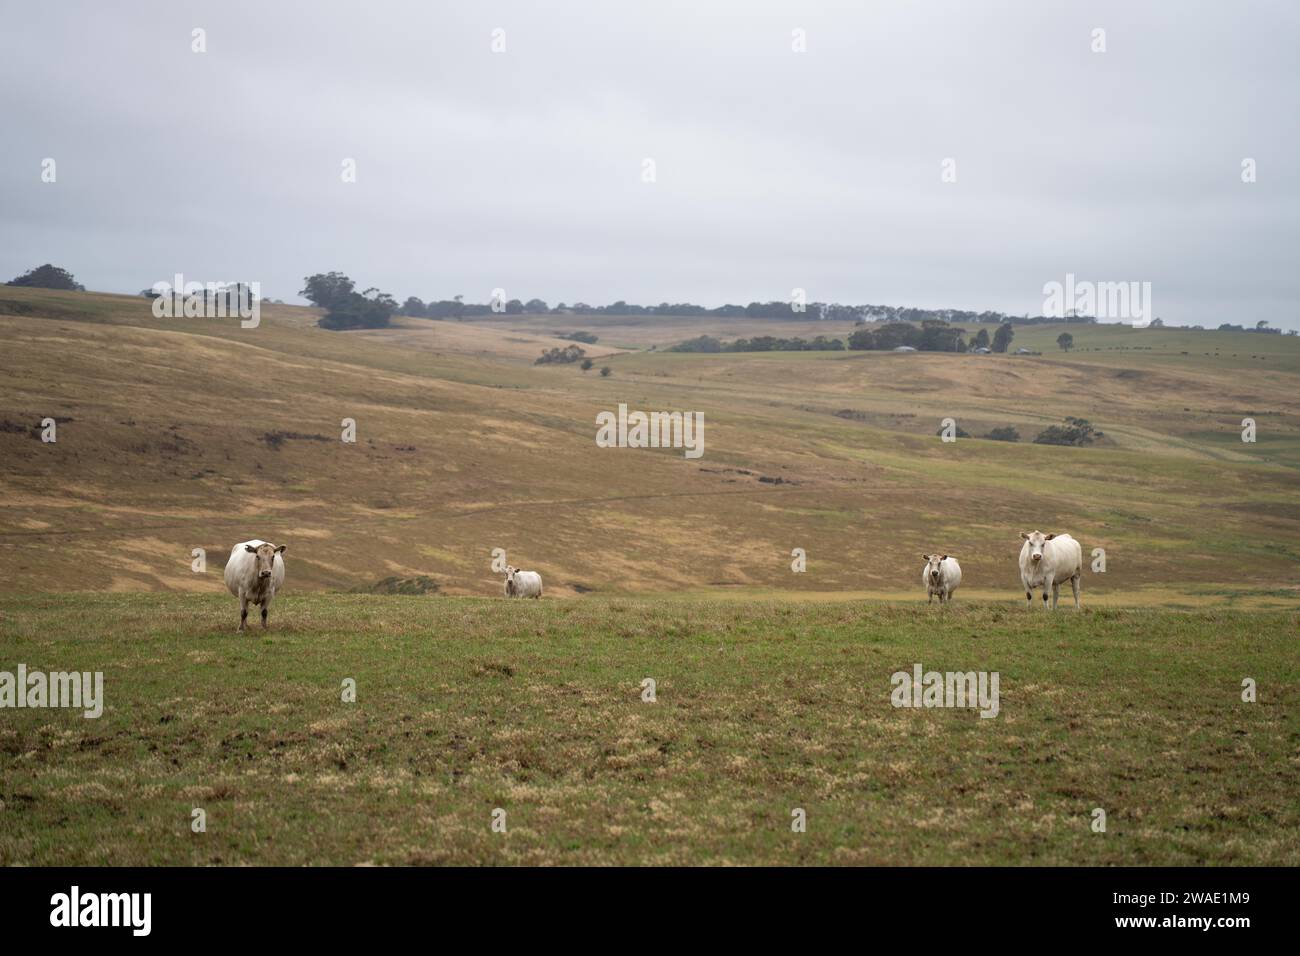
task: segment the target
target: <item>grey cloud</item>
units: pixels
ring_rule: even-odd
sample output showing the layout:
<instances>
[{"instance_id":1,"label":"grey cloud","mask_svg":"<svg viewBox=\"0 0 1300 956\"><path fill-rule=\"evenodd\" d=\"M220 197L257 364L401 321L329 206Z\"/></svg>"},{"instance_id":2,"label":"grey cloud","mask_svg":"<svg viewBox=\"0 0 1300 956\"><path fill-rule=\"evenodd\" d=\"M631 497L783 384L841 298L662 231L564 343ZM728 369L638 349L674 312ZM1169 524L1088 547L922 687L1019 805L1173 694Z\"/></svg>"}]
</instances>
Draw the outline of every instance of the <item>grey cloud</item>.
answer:
<instances>
[{"instance_id":1,"label":"grey cloud","mask_svg":"<svg viewBox=\"0 0 1300 956\"><path fill-rule=\"evenodd\" d=\"M0 42L0 272L6 278L47 260L71 268L88 287L130 293L181 270L193 278L256 278L270 296L292 298L306 273L336 268L397 295L487 297L493 287L550 301L735 302L784 297L800 285L816 300L1039 312L1043 283L1073 272L1084 279L1152 281L1157 313L1174 323L1296 323L1299 189L1296 166L1300 16L1285 2L1177 4L1017 2L737 3L503 3L67 3L11 9ZM207 29L208 53L190 53L191 28ZM1240 161L1258 160L1259 183L1240 183ZM39 182L44 156L58 161L58 184ZM344 157L357 159L358 183L339 182ZM506 29L507 53L489 52L490 30ZM790 52L793 28L808 30L808 53ZM1093 27L1107 30L1107 53L1089 52ZM958 183L939 182L944 157L957 160ZM656 160L658 183L640 182L642 158Z\"/></svg>"}]
</instances>

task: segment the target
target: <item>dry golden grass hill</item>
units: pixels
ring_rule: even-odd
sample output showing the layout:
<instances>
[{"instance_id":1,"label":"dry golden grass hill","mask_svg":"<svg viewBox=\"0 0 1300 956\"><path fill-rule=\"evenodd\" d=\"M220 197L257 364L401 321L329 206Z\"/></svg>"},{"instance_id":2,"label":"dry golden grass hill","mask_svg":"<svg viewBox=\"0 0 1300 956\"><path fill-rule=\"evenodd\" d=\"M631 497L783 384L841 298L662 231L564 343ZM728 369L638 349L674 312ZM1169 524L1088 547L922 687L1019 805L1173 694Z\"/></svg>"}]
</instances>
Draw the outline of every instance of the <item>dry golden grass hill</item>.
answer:
<instances>
[{"instance_id":1,"label":"dry golden grass hill","mask_svg":"<svg viewBox=\"0 0 1300 956\"><path fill-rule=\"evenodd\" d=\"M1108 557L1106 573L1085 576L1085 599L1105 603L1295 605L1300 564L1300 337L1074 326L1075 350L1057 350L1059 327L1021 328L1013 344L1042 350L1042 356L863 353L679 354L662 349L704 331L721 336L847 334L842 325L783 322L552 316L460 323L399 319L391 330L339 333L318 329L312 309L266 305L259 328L243 330L235 320L155 319L140 297L0 288L0 588L6 591L221 591L220 568L232 543L256 536L288 544L289 587L297 591L437 587L441 594L497 594L491 549L544 574L548 598L593 592L917 597L921 553L935 549L961 557L967 599L1021 600L1015 566L1020 529L1067 530ZM598 448L595 415L622 402L634 409L702 411L706 422L704 457L687 460L681 451ZM533 365L533 358L578 328L595 334L596 369ZM1069 414L1089 419L1106 437L1087 448L1035 445L1028 439ZM972 436L944 444L935 433L946 416ZM1020 430L1019 444L977 437L1008 424ZM42 443L37 426L46 417L57 419L57 442ZM193 548L207 549L208 573L191 572ZM1257 420L1258 442L1241 442L1242 418ZM356 420L356 444L340 441L344 418ZM807 572L790 571L794 548L807 551Z\"/></svg>"}]
</instances>

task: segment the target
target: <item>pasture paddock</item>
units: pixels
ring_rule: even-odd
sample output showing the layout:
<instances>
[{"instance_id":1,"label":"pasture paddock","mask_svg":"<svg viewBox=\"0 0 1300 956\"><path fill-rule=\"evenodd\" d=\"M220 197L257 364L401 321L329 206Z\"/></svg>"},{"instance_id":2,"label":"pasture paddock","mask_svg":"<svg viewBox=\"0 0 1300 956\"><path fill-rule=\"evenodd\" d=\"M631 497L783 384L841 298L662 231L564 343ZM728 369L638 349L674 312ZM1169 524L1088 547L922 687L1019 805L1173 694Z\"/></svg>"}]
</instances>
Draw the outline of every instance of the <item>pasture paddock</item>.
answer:
<instances>
[{"instance_id":1,"label":"pasture paddock","mask_svg":"<svg viewBox=\"0 0 1300 956\"><path fill-rule=\"evenodd\" d=\"M255 331L214 320L155 320L141 298L9 288L0 291L5 368L0 391L0 667L104 672L105 714L95 721L63 711L5 710L0 725L0 863L903 863L1296 864L1298 857L1295 640L1300 560L1300 355L1295 338L1072 326L1074 352L1052 350L1058 326L1016 330L1042 357L841 352L701 355L648 351L644 321L422 322L361 334L322 331L312 310L267 304ZM1021 529L1070 530L1085 550L1106 549L1107 573L1085 571L1083 614L1026 614L1016 565ZM288 546L293 561L269 631L236 634L219 564L233 542L257 536ZM892 708L891 675L919 664L941 672L998 671L1002 698L994 720L964 710ZM704 413L707 453L596 447L596 415L619 407ZM1086 449L1028 443L1048 423L1046 383L1059 381L1106 438ZM944 615L924 607L916 558L939 541L963 562L962 598ZM594 330L610 377L531 363L558 331ZM506 602L488 563L497 546L544 575L545 600ZM829 327L761 321L680 327L694 335L839 334ZM945 416L973 435L1014 424L1027 441L937 440ZM58 443L32 438L43 417L58 418ZM1239 440L1245 415L1258 420L1258 443ZM791 809L807 810L807 833L790 832ZM340 441L341 419L357 421L357 443ZM207 833L190 833L193 808L206 810ZM1093 808L1107 810L1107 833L1090 831ZM507 833L488 827L495 807L507 809ZM1258 682L1258 702L1240 700L1245 677ZM207 572L191 571L193 548L207 550ZM806 550L806 573L789 568L794 547ZM644 678L656 680L656 703L641 702ZM346 678L356 680L356 703L340 700Z\"/></svg>"},{"instance_id":2,"label":"pasture paddock","mask_svg":"<svg viewBox=\"0 0 1300 956\"><path fill-rule=\"evenodd\" d=\"M295 593L281 595L272 631L235 634L227 597L175 594L91 594L0 597L0 659L50 670L68 664L104 672L105 712L98 721L65 711L8 710L0 727L0 864L594 864L1297 864L1300 856L1295 700L1300 689L1296 612L1093 608L1053 617L969 598L944 615L918 604L593 598L545 602ZM891 674L917 664L939 671L999 671L1000 715L982 720L974 710L896 709L890 704ZM489 815L498 806L507 810L507 833L492 833ZM1258 703L1241 702L1241 679L1257 680ZM791 833L791 809L807 810L807 833ZM189 832L194 807L206 810L207 833ZM1107 833L1089 829L1096 806L1107 811ZM640 682L656 680L656 703L642 703ZM356 703L340 700L345 677L356 680Z\"/></svg>"}]
</instances>

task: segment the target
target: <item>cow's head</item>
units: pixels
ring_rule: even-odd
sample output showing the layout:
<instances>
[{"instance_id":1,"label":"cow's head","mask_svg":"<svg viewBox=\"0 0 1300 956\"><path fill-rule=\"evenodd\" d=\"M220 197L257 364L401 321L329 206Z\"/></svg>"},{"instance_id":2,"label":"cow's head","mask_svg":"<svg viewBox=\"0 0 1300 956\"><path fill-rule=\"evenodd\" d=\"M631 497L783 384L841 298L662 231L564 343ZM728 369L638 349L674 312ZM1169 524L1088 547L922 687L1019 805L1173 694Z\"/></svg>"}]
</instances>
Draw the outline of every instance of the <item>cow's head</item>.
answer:
<instances>
[{"instance_id":1,"label":"cow's head","mask_svg":"<svg viewBox=\"0 0 1300 956\"><path fill-rule=\"evenodd\" d=\"M1043 557L1044 546L1046 542L1052 540L1056 536L1054 533L1045 535L1037 531L1029 533L1022 532L1021 537L1028 543L1030 550L1030 557L1033 562L1037 563L1041 561Z\"/></svg>"},{"instance_id":2,"label":"cow's head","mask_svg":"<svg viewBox=\"0 0 1300 956\"><path fill-rule=\"evenodd\" d=\"M937 582L940 574L940 567L943 561L949 559L948 555L928 554L923 556L927 563L925 571L928 580Z\"/></svg>"},{"instance_id":3,"label":"cow's head","mask_svg":"<svg viewBox=\"0 0 1300 956\"><path fill-rule=\"evenodd\" d=\"M256 556L258 578L269 578L272 573L275 555L283 553L288 546L282 545L278 547L268 543L264 543L258 546L245 545L245 550Z\"/></svg>"},{"instance_id":4,"label":"cow's head","mask_svg":"<svg viewBox=\"0 0 1300 956\"><path fill-rule=\"evenodd\" d=\"M505 566L506 581L513 583L515 576L518 572L519 569L509 565Z\"/></svg>"}]
</instances>

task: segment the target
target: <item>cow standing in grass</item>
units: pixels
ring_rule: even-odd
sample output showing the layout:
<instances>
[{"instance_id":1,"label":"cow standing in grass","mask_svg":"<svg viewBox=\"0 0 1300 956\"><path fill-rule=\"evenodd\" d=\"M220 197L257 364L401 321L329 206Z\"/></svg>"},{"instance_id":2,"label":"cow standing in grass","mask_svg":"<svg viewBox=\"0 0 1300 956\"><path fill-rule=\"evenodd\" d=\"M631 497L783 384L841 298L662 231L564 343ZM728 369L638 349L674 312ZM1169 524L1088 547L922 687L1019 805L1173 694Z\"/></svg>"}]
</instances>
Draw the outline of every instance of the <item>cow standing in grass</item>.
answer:
<instances>
[{"instance_id":1,"label":"cow standing in grass","mask_svg":"<svg viewBox=\"0 0 1300 956\"><path fill-rule=\"evenodd\" d=\"M261 606L262 625L264 629L269 627L269 608L276 594L283 584L285 575L285 565L281 554L287 549L285 545L275 546L259 539L255 539L234 545L224 571L224 579L229 591L240 600L240 622L238 630L244 631L249 603Z\"/></svg>"},{"instance_id":2,"label":"cow standing in grass","mask_svg":"<svg viewBox=\"0 0 1300 956\"><path fill-rule=\"evenodd\" d=\"M956 559L948 555L928 554L923 556L927 563L922 572L923 583L927 589L928 603L932 603L934 596L938 596L941 604L951 602L952 594L961 583L961 569Z\"/></svg>"},{"instance_id":3,"label":"cow standing in grass","mask_svg":"<svg viewBox=\"0 0 1300 956\"><path fill-rule=\"evenodd\" d=\"M1030 533L1020 533L1024 540L1019 559L1019 566L1027 601L1027 608L1032 609L1034 588L1042 587L1044 607L1048 607L1049 591L1051 598L1051 609L1056 610L1060 584L1069 580L1072 586L1076 610L1080 610L1080 589L1082 570L1082 551L1077 541L1068 534L1045 534L1035 531Z\"/></svg>"},{"instance_id":4,"label":"cow standing in grass","mask_svg":"<svg viewBox=\"0 0 1300 956\"><path fill-rule=\"evenodd\" d=\"M540 599L542 592L542 578L537 572L520 570L508 565L506 569L506 578L504 591L506 597L534 598Z\"/></svg>"}]
</instances>

